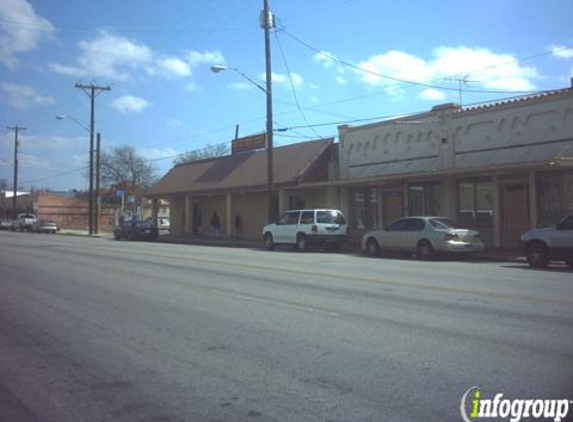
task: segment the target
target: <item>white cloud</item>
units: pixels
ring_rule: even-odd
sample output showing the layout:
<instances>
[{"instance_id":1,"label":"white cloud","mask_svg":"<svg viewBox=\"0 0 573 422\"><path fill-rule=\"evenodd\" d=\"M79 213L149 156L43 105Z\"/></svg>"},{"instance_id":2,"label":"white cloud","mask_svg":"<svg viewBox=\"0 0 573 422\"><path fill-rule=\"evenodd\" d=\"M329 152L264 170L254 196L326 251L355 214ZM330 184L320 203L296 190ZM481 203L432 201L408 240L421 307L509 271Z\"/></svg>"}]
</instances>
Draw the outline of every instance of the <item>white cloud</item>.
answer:
<instances>
[{"instance_id":1,"label":"white cloud","mask_svg":"<svg viewBox=\"0 0 573 422\"><path fill-rule=\"evenodd\" d=\"M121 113L138 113L142 111L151 104L145 99L129 95L126 95L115 99L111 104L112 108Z\"/></svg>"},{"instance_id":2,"label":"white cloud","mask_svg":"<svg viewBox=\"0 0 573 422\"><path fill-rule=\"evenodd\" d=\"M442 92L436 89L432 88L427 88L418 95L420 98L433 101L438 100L444 100L447 96Z\"/></svg>"},{"instance_id":3,"label":"white cloud","mask_svg":"<svg viewBox=\"0 0 573 422\"><path fill-rule=\"evenodd\" d=\"M183 126L183 124L180 120L176 119L170 119L166 122L167 126L174 128L178 128Z\"/></svg>"},{"instance_id":4,"label":"white cloud","mask_svg":"<svg viewBox=\"0 0 573 422\"><path fill-rule=\"evenodd\" d=\"M567 59L572 59L573 57L573 48L569 47L562 46L556 45L552 45L547 48L547 49L552 52L553 56L560 58Z\"/></svg>"},{"instance_id":5,"label":"white cloud","mask_svg":"<svg viewBox=\"0 0 573 422\"><path fill-rule=\"evenodd\" d=\"M163 157L175 157L176 155L183 154L179 151L175 150L171 148L142 148L137 151L147 160L155 159Z\"/></svg>"},{"instance_id":6,"label":"white cloud","mask_svg":"<svg viewBox=\"0 0 573 422\"><path fill-rule=\"evenodd\" d=\"M227 85L230 89L237 90L249 90L255 88L255 86L251 84L244 82L239 82L235 83L229 84Z\"/></svg>"},{"instance_id":7,"label":"white cloud","mask_svg":"<svg viewBox=\"0 0 573 422\"><path fill-rule=\"evenodd\" d=\"M515 91L527 91L536 89L532 80L539 76L535 68L520 66L516 58L509 54L499 54L483 48L455 47L439 47L432 52L432 59L428 60L400 51L393 50L386 53L373 56L366 60L358 63L358 67L368 70L367 72L357 71L360 79L368 85L384 87L391 93L401 95L403 91L398 87L403 86L403 81L407 81L445 85L444 79L467 75L484 89ZM423 95L432 95L427 93Z\"/></svg>"},{"instance_id":8,"label":"white cloud","mask_svg":"<svg viewBox=\"0 0 573 422\"><path fill-rule=\"evenodd\" d=\"M53 24L46 19L36 14L32 6L25 0L2 0L0 3L0 62L9 68L13 69L17 67L19 62L16 54L29 52L35 49L41 41L52 37L56 30Z\"/></svg>"},{"instance_id":9,"label":"white cloud","mask_svg":"<svg viewBox=\"0 0 573 422\"><path fill-rule=\"evenodd\" d=\"M325 68L330 68L334 66L336 57L335 55L327 51L322 50L324 51L322 51L318 53L313 57L314 61L321 63Z\"/></svg>"},{"instance_id":10,"label":"white cloud","mask_svg":"<svg viewBox=\"0 0 573 422\"><path fill-rule=\"evenodd\" d=\"M226 61L224 57L221 52L217 51L206 51L201 53L196 51L188 51L185 55L186 60L193 69L201 65L212 65L217 64L224 65Z\"/></svg>"},{"instance_id":11,"label":"white cloud","mask_svg":"<svg viewBox=\"0 0 573 422\"><path fill-rule=\"evenodd\" d=\"M290 82L288 74L281 74L272 72L272 82L278 85L285 85L290 86L291 82ZM296 88L300 87L304 82L303 77L299 74L295 72L290 72L290 78L292 81L292 85ZM265 80L266 78L265 73L261 74L261 79Z\"/></svg>"},{"instance_id":12,"label":"white cloud","mask_svg":"<svg viewBox=\"0 0 573 422\"><path fill-rule=\"evenodd\" d=\"M191 81L186 84L184 88L186 91L191 92L195 91L199 89L195 82Z\"/></svg>"},{"instance_id":13,"label":"white cloud","mask_svg":"<svg viewBox=\"0 0 573 422\"><path fill-rule=\"evenodd\" d=\"M0 82L0 100L15 108L22 109L28 109L34 106L51 104L55 103L53 97L40 95L33 87L26 85L22 85L4 82Z\"/></svg>"},{"instance_id":14,"label":"white cloud","mask_svg":"<svg viewBox=\"0 0 573 422\"><path fill-rule=\"evenodd\" d=\"M341 76L339 75L337 75L335 79L337 83L341 85L345 85L347 84L347 80Z\"/></svg>"},{"instance_id":15,"label":"white cloud","mask_svg":"<svg viewBox=\"0 0 573 422\"><path fill-rule=\"evenodd\" d=\"M186 77L191 76L192 72L191 66L186 62L178 58L174 57L171 57L159 60L158 65L164 75L167 76Z\"/></svg>"},{"instance_id":16,"label":"white cloud","mask_svg":"<svg viewBox=\"0 0 573 422\"><path fill-rule=\"evenodd\" d=\"M51 63L50 67L54 72L75 77L97 77L115 80L128 80L133 78L135 74L141 74L149 76L159 76L167 78L189 78L193 76L194 69L201 65L217 63L224 63L225 59L221 53L217 51L212 52L208 51L203 52L187 51L181 57L173 56L166 56L154 51L144 44L133 41L125 37L112 34L102 29L94 39L80 41L78 45L80 50L79 56L73 65L57 63Z\"/></svg>"},{"instance_id":17,"label":"white cloud","mask_svg":"<svg viewBox=\"0 0 573 422\"><path fill-rule=\"evenodd\" d=\"M29 168L42 169L50 167L50 163L48 159L44 157L32 154L20 153L18 159L19 165L24 168Z\"/></svg>"}]
</instances>

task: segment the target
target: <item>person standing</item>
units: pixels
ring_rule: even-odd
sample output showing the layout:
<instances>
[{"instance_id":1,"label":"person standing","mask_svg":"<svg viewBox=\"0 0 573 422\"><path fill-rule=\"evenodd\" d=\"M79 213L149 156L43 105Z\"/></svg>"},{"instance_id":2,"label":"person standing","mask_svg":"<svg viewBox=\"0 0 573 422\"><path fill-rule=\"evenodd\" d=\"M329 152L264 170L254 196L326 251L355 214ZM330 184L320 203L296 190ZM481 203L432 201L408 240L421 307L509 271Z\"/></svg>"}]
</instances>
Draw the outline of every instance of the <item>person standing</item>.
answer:
<instances>
[{"instance_id":1,"label":"person standing","mask_svg":"<svg viewBox=\"0 0 573 422\"><path fill-rule=\"evenodd\" d=\"M220 219L216 212L214 211L212 216L211 219L211 237L219 237L220 227Z\"/></svg>"}]
</instances>

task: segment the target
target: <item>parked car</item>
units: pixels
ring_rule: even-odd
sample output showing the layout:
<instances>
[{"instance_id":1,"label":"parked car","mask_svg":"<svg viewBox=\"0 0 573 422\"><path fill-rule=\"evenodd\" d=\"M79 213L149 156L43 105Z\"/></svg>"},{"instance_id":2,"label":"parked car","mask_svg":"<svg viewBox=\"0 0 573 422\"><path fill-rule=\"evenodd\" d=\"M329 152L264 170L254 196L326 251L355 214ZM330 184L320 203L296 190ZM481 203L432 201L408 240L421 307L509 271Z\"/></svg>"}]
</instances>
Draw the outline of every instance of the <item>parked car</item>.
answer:
<instances>
[{"instance_id":1,"label":"parked car","mask_svg":"<svg viewBox=\"0 0 573 422\"><path fill-rule=\"evenodd\" d=\"M277 223L266 225L262 230L264 245L266 249L271 250L277 245L294 245L298 250L302 251L313 245L328 245L337 248L347 241L348 235L348 228L342 211L331 209L306 209L304 210L291 210L286 212Z\"/></svg>"},{"instance_id":2,"label":"parked car","mask_svg":"<svg viewBox=\"0 0 573 422\"><path fill-rule=\"evenodd\" d=\"M30 231L32 226L37 220L36 215L28 213L18 214L18 219L12 222L11 231Z\"/></svg>"},{"instance_id":3,"label":"parked car","mask_svg":"<svg viewBox=\"0 0 573 422\"><path fill-rule=\"evenodd\" d=\"M418 217L409 217L398 219L385 228L366 232L362 239L362 249L372 256L379 255L381 251L398 252L415 254L426 259L434 254L449 253L463 254L481 252L485 250L485 246L483 242L479 231L459 228L451 219L444 217L435 217L422 216Z\"/></svg>"},{"instance_id":4,"label":"parked car","mask_svg":"<svg viewBox=\"0 0 573 422\"><path fill-rule=\"evenodd\" d=\"M47 220L40 219L31 225L30 231L36 233L47 233L56 234L56 233L58 229L57 224L51 221Z\"/></svg>"},{"instance_id":5,"label":"parked car","mask_svg":"<svg viewBox=\"0 0 573 422\"><path fill-rule=\"evenodd\" d=\"M7 219L3 219L1 220L0 221L0 230L11 230L12 226L12 221Z\"/></svg>"},{"instance_id":6,"label":"parked car","mask_svg":"<svg viewBox=\"0 0 573 422\"><path fill-rule=\"evenodd\" d=\"M521 237L521 247L528 262L532 267L541 268L545 267L552 261L564 261L571 267L573 267L573 213L562 220L554 227L533 229L525 233Z\"/></svg>"},{"instance_id":7,"label":"parked car","mask_svg":"<svg viewBox=\"0 0 573 422\"><path fill-rule=\"evenodd\" d=\"M159 234L158 229L154 227L152 223L148 221L137 221L131 220L123 223L114 229L114 236L115 240L125 239L130 240L156 240Z\"/></svg>"}]
</instances>

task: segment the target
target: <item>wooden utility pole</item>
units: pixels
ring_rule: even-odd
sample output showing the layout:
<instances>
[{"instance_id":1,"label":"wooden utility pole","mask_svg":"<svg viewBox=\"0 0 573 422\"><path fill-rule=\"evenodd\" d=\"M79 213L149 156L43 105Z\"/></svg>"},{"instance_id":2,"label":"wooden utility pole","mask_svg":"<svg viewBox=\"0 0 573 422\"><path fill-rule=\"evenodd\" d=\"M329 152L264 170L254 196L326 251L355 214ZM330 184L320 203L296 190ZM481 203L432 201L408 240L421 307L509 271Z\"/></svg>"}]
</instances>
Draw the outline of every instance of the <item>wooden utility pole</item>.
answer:
<instances>
[{"instance_id":1,"label":"wooden utility pole","mask_svg":"<svg viewBox=\"0 0 573 422\"><path fill-rule=\"evenodd\" d=\"M94 183L94 142L95 120L95 100L96 96L103 91L107 91L111 90L111 86L97 86L93 84L88 84L76 83L75 87L83 90L90 99L91 106L90 121L90 146L89 155L90 159L89 168L89 214L88 218L89 232L90 236L94 234Z\"/></svg>"},{"instance_id":2,"label":"wooden utility pole","mask_svg":"<svg viewBox=\"0 0 573 422\"><path fill-rule=\"evenodd\" d=\"M13 202L12 206L13 218L17 218L17 197L18 175L18 150L19 144L18 137L19 131L26 130L28 129L25 127L21 127L17 125L11 127L7 127L8 130L13 130L15 135L14 138L14 168L13 191Z\"/></svg>"}]
</instances>

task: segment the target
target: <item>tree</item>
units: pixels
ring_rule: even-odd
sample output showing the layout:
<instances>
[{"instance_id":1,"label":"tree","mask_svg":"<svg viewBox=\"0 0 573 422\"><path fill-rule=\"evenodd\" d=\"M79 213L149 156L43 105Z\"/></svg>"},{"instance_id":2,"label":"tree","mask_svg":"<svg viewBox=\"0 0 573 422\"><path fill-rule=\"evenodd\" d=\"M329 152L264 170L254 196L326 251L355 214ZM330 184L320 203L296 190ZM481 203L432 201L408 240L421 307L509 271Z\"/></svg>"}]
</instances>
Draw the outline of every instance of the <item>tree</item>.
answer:
<instances>
[{"instance_id":1,"label":"tree","mask_svg":"<svg viewBox=\"0 0 573 422\"><path fill-rule=\"evenodd\" d=\"M114 148L109 152L103 152L100 157L101 163L101 176L102 184L115 190L123 190L125 196L134 196L136 201L142 197L143 190L153 184L156 179L156 171L152 164L147 161L132 147L126 145Z\"/></svg>"},{"instance_id":2,"label":"tree","mask_svg":"<svg viewBox=\"0 0 573 422\"><path fill-rule=\"evenodd\" d=\"M228 155L230 149L228 143L223 143L219 144L215 144L213 145L209 144L204 148L198 150L190 151L180 156L174 160L174 165L181 164L201 160L203 159Z\"/></svg>"},{"instance_id":3,"label":"tree","mask_svg":"<svg viewBox=\"0 0 573 422\"><path fill-rule=\"evenodd\" d=\"M4 191L8 189L8 184L7 180L3 178L4 179L0 179L0 191Z\"/></svg>"}]
</instances>

